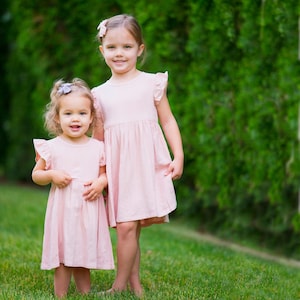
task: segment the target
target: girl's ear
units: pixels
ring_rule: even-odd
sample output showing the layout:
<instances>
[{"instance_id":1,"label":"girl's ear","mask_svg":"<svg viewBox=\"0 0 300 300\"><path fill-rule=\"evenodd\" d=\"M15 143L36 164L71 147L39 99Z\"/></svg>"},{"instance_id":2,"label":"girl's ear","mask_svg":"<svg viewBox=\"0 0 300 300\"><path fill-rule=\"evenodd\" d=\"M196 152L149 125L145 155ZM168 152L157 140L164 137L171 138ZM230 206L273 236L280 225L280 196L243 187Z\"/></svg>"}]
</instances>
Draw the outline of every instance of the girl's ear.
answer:
<instances>
[{"instance_id":1,"label":"girl's ear","mask_svg":"<svg viewBox=\"0 0 300 300\"><path fill-rule=\"evenodd\" d=\"M103 52L103 46L101 44L99 47L99 51L100 51L102 55L104 55Z\"/></svg>"},{"instance_id":2,"label":"girl's ear","mask_svg":"<svg viewBox=\"0 0 300 300\"><path fill-rule=\"evenodd\" d=\"M94 114L91 114L90 119L90 124L89 122L90 126L94 120Z\"/></svg>"},{"instance_id":3,"label":"girl's ear","mask_svg":"<svg viewBox=\"0 0 300 300\"><path fill-rule=\"evenodd\" d=\"M138 55L138 57L141 56L144 50L145 46L146 45L142 44L139 46Z\"/></svg>"},{"instance_id":4,"label":"girl's ear","mask_svg":"<svg viewBox=\"0 0 300 300\"><path fill-rule=\"evenodd\" d=\"M60 124L59 116L57 114L54 118L54 121L58 124Z\"/></svg>"}]
</instances>

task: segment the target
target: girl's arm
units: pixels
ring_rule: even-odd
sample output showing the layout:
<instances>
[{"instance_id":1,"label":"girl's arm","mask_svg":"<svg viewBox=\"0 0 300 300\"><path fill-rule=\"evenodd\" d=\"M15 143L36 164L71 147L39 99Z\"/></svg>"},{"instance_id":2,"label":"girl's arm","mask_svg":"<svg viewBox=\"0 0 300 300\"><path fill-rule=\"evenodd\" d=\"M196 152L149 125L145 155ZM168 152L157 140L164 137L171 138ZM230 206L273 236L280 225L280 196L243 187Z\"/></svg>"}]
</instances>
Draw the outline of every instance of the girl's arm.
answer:
<instances>
[{"instance_id":1,"label":"girl's arm","mask_svg":"<svg viewBox=\"0 0 300 300\"><path fill-rule=\"evenodd\" d=\"M39 185L46 185L50 183L55 183L58 187L59 188L63 188L67 186L71 181L72 179L68 174L63 171L57 170L45 170L46 164L45 160L41 158L39 158L32 172L32 181Z\"/></svg>"},{"instance_id":2,"label":"girl's arm","mask_svg":"<svg viewBox=\"0 0 300 300\"><path fill-rule=\"evenodd\" d=\"M88 201L93 201L99 198L105 188L107 187L108 183L106 173L106 168L105 166L101 166L99 170L99 177L94 180L85 183L85 185L87 188L85 192L83 193L83 197Z\"/></svg>"},{"instance_id":3,"label":"girl's arm","mask_svg":"<svg viewBox=\"0 0 300 300\"><path fill-rule=\"evenodd\" d=\"M97 110L96 114L97 114L96 124L95 125L92 133L92 137L98 140L103 141L104 141L104 130L103 121L101 115L101 113Z\"/></svg>"},{"instance_id":4,"label":"girl's arm","mask_svg":"<svg viewBox=\"0 0 300 300\"><path fill-rule=\"evenodd\" d=\"M160 123L164 133L167 141L171 149L173 156L173 160L170 164L166 175L171 173L173 179L178 179L182 176L183 170L184 159L184 155L181 136L179 128L171 109L165 92L160 102L156 106Z\"/></svg>"},{"instance_id":5,"label":"girl's arm","mask_svg":"<svg viewBox=\"0 0 300 300\"><path fill-rule=\"evenodd\" d=\"M100 124L94 127L96 128L93 130L92 137L100 141L103 141L104 139L104 133L103 126L104 125Z\"/></svg>"}]
</instances>

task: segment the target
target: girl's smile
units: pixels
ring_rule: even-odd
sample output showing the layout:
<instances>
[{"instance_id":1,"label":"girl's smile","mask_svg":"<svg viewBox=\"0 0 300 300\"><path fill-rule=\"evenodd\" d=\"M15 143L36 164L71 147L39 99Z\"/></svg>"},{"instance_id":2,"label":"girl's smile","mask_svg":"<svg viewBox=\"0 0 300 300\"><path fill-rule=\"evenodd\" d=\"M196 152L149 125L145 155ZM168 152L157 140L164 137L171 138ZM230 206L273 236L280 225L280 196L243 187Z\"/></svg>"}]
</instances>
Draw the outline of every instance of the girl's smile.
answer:
<instances>
[{"instance_id":1,"label":"girl's smile","mask_svg":"<svg viewBox=\"0 0 300 300\"><path fill-rule=\"evenodd\" d=\"M71 125L70 127L73 132L78 132L80 130L81 126L77 125Z\"/></svg>"}]
</instances>

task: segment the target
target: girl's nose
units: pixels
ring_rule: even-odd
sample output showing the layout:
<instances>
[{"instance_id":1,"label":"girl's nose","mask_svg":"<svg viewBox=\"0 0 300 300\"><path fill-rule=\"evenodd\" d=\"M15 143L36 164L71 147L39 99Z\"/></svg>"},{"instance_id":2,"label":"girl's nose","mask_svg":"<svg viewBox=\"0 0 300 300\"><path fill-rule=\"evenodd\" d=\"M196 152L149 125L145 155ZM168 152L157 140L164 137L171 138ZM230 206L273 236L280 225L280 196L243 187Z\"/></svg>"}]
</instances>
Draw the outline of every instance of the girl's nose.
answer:
<instances>
[{"instance_id":1,"label":"girl's nose","mask_svg":"<svg viewBox=\"0 0 300 300\"><path fill-rule=\"evenodd\" d=\"M74 121L79 120L79 116L77 114L73 114L71 120Z\"/></svg>"},{"instance_id":2,"label":"girl's nose","mask_svg":"<svg viewBox=\"0 0 300 300\"><path fill-rule=\"evenodd\" d=\"M118 47L116 50L116 55L119 56L117 55L122 55L123 51L122 48Z\"/></svg>"}]
</instances>

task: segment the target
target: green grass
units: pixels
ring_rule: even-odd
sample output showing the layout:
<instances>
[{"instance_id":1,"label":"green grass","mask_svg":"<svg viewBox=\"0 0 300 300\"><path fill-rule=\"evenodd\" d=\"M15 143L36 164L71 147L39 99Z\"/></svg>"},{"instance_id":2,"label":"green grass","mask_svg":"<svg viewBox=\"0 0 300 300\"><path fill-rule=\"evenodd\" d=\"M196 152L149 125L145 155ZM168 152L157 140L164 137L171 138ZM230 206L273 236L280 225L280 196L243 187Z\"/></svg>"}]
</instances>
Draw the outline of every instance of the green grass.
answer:
<instances>
[{"instance_id":1,"label":"green grass","mask_svg":"<svg viewBox=\"0 0 300 300\"><path fill-rule=\"evenodd\" d=\"M299 268L253 256L246 253L200 239L196 233L184 228L179 224L171 220L171 224L157 225L143 229L141 239L142 260L141 267L141 276L143 285L145 289L145 299L255 299L276 299L280 300L295 299L300 299L300 275ZM47 191L28 187L5 184L0 185L0 299L54 299L53 292L53 271L46 271L40 270L41 249L45 209L47 197ZM77 294L73 283L71 284L68 299L100 299L95 293L109 288L114 278L114 271L100 271L92 271L92 294L83 297ZM127 292L119 295L105 297L101 299L136 299L131 293ZM115 231L110 230L114 247L116 240Z\"/></svg>"}]
</instances>

